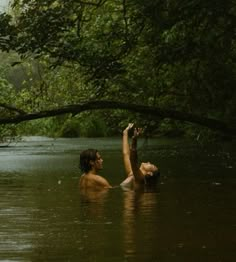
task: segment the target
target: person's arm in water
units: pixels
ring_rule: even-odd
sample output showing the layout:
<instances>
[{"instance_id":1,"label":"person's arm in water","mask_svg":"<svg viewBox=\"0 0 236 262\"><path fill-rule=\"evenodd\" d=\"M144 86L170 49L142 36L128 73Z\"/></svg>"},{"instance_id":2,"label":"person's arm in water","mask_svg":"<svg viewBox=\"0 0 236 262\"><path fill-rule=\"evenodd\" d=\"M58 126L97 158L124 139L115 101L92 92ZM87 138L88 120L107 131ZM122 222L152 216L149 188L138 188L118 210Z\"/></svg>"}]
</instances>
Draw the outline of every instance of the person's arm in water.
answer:
<instances>
[{"instance_id":1,"label":"person's arm in water","mask_svg":"<svg viewBox=\"0 0 236 262\"><path fill-rule=\"evenodd\" d=\"M128 137L128 131L132 128L134 124L133 123L129 123L127 127L124 129L123 134L122 149L123 155L123 159L125 170L127 177L132 176L132 169L130 159L130 151Z\"/></svg>"},{"instance_id":2,"label":"person's arm in water","mask_svg":"<svg viewBox=\"0 0 236 262\"><path fill-rule=\"evenodd\" d=\"M137 129L135 128L133 137L132 138L131 150L130 156L130 160L131 164L132 172L135 178L135 182L141 184L144 182L144 176L141 171L138 164L138 160L137 145L137 139L140 133L141 133L141 129L139 128Z\"/></svg>"}]
</instances>

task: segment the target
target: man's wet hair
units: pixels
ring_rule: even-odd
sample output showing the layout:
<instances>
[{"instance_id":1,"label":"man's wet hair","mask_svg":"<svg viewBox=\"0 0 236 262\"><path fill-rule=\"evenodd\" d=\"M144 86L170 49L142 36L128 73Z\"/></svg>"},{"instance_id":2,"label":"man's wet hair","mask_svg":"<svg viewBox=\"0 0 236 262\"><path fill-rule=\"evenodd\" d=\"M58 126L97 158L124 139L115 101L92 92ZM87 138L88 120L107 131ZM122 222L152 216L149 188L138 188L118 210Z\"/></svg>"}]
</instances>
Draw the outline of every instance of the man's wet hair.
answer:
<instances>
[{"instance_id":1,"label":"man's wet hair","mask_svg":"<svg viewBox=\"0 0 236 262\"><path fill-rule=\"evenodd\" d=\"M82 172L87 173L92 169L92 167L90 163L90 161L94 161L98 158L97 157L98 150L94 149L88 149L81 152L80 157L80 168Z\"/></svg>"}]
</instances>

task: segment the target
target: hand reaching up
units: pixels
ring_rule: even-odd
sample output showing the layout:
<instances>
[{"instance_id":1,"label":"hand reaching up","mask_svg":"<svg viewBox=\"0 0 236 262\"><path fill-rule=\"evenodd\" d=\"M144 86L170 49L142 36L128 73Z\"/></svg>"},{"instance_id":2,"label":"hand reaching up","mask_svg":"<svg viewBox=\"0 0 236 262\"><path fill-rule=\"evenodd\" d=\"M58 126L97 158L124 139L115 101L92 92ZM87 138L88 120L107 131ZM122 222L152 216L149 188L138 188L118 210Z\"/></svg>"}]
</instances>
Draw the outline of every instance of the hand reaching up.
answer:
<instances>
[{"instance_id":1,"label":"hand reaching up","mask_svg":"<svg viewBox=\"0 0 236 262\"><path fill-rule=\"evenodd\" d=\"M128 132L134 125L134 123L129 123L127 127L124 129L123 133L128 133Z\"/></svg>"},{"instance_id":2,"label":"hand reaching up","mask_svg":"<svg viewBox=\"0 0 236 262\"><path fill-rule=\"evenodd\" d=\"M133 137L137 138L140 134L141 136L142 130L143 132L142 128L135 128L134 131Z\"/></svg>"}]
</instances>

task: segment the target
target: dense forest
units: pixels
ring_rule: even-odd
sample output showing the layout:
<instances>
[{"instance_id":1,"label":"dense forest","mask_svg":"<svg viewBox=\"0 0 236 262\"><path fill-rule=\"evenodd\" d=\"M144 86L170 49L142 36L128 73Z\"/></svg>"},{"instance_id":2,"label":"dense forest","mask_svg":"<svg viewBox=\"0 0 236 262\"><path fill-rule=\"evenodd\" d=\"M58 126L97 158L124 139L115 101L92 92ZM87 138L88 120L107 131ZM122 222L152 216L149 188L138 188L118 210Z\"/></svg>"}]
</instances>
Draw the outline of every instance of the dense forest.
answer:
<instances>
[{"instance_id":1,"label":"dense forest","mask_svg":"<svg viewBox=\"0 0 236 262\"><path fill-rule=\"evenodd\" d=\"M138 0L74 0L69 1L59 0L12 0L7 12L0 14L0 137L33 134L56 136L104 136L117 135L130 120L145 127L147 135L161 134L178 136L183 135L196 138L227 137L236 135L236 6L234 0L218 0L214 1L196 0L189 1L167 0L144 1Z\"/></svg>"}]
</instances>

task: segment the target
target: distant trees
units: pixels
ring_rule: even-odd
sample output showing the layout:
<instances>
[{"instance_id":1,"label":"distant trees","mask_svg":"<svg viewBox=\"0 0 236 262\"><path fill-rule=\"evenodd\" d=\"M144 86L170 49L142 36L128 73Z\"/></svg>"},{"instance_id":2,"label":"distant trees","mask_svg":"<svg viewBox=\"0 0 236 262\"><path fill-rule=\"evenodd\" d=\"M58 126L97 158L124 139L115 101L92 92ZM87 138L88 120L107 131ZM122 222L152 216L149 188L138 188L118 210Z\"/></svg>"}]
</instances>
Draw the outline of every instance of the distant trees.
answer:
<instances>
[{"instance_id":1,"label":"distant trees","mask_svg":"<svg viewBox=\"0 0 236 262\"><path fill-rule=\"evenodd\" d=\"M64 107L70 104L85 104L91 101L112 100L117 107L121 101L128 105L137 105L137 111L153 118L149 111L138 110L143 106L157 108L165 113L158 116L158 126L161 119L168 118L182 120L179 116L184 114L188 119L183 120L199 124L198 118L202 118L205 126L230 133L234 133L236 120L236 93L235 89L236 79L236 12L234 0L227 0L205 1L201 0L185 1L148 1L134 0L126 1L96 0L73 1L13 0L11 12L0 16L0 48L4 51L15 51L24 59L37 59L38 63L30 62L37 71L31 71L32 77L25 80L25 87L21 86L19 96L13 104L19 109L29 113ZM221 125L213 125L208 123L215 120ZM170 115L170 111L178 112ZM224 130L218 126L225 126Z\"/></svg>"}]
</instances>

